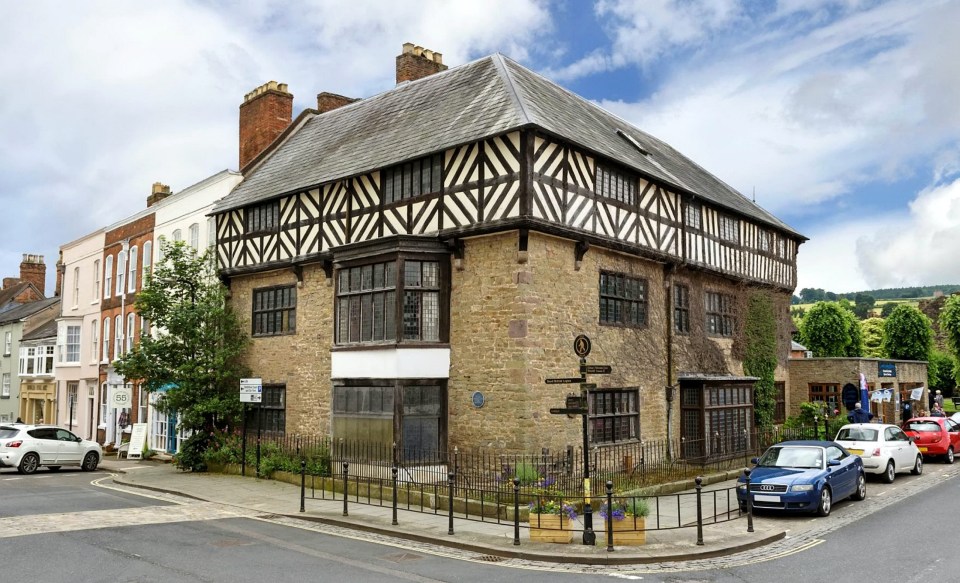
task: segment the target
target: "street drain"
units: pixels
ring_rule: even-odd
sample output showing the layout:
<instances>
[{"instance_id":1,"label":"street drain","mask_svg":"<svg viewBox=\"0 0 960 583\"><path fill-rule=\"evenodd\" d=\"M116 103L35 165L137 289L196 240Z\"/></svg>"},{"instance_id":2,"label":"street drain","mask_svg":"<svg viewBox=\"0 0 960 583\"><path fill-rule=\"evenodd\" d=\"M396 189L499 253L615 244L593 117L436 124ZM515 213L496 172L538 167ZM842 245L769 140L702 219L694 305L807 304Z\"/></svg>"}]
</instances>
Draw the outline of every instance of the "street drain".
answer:
<instances>
[{"instance_id":1,"label":"street drain","mask_svg":"<svg viewBox=\"0 0 960 583\"><path fill-rule=\"evenodd\" d=\"M504 561L505 559L504 557L491 555L482 555L476 559L480 561L492 563L496 563Z\"/></svg>"}]
</instances>

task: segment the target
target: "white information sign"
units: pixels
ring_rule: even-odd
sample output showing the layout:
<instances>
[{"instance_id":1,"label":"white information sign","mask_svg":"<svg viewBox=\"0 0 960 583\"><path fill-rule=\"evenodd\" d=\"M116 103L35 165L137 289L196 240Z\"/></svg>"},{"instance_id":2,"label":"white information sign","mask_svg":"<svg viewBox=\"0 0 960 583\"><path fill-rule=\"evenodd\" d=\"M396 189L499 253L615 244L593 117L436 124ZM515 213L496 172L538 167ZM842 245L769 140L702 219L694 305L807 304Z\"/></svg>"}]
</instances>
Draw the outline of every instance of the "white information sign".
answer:
<instances>
[{"instance_id":1,"label":"white information sign","mask_svg":"<svg viewBox=\"0 0 960 583\"><path fill-rule=\"evenodd\" d=\"M244 378L240 380L240 401L245 402L260 403L262 399L262 378Z\"/></svg>"},{"instance_id":2,"label":"white information sign","mask_svg":"<svg viewBox=\"0 0 960 583\"><path fill-rule=\"evenodd\" d=\"M147 432L148 423L135 423L133 426L127 454L127 459L142 459L143 449L144 449Z\"/></svg>"},{"instance_id":3,"label":"white information sign","mask_svg":"<svg viewBox=\"0 0 960 583\"><path fill-rule=\"evenodd\" d=\"M110 402L110 408L122 409L132 407L132 389L127 387L115 387Z\"/></svg>"}]
</instances>

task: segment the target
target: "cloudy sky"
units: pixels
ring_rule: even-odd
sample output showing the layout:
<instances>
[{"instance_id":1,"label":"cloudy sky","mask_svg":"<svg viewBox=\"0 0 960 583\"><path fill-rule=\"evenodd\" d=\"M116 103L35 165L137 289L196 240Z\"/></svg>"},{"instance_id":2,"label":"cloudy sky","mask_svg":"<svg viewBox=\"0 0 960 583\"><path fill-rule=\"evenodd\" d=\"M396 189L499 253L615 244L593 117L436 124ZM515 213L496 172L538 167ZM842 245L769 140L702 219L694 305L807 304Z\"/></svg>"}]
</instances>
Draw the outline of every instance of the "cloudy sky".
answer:
<instances>
[{"instance_id":1,"label":"cloudy sky","mask_svg":"<svg viewBox=\"0 0 960 583\"><path fill-rule=\"evenodd\" d=\"M0 275L16 277L23 252L45 255L50 290L59 246L143 209L152 182L161 181L178 191L226 168L237 168L237 110L244 94L269 79L290 84L296 111L313 106L320 90L363 98L394 86L394 58L407 40L439 52L451 67L497 51L598 103L667 142L810 238L799 250L799 286L843 292L882 287L960 283L960 40L954 29L960 18L960 0L596 0L513 0L396 2L392 0L227 0L143 2L78 0L73 2L36 0L5 3L0 26L0 199Z\"/></svg>"}]
</instances>

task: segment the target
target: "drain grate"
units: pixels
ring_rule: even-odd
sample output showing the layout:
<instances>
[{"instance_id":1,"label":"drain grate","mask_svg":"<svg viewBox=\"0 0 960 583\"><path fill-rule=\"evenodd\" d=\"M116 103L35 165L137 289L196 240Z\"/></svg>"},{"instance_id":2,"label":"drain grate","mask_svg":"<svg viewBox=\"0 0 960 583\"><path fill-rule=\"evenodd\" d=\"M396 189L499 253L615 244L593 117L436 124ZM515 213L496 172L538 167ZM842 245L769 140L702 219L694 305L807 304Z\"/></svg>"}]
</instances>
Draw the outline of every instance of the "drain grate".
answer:
<instances>
[{"instance_id":1,"label":"drain grate","mask_svg":"<svg viewBox=\"0 0 960 583\"><path fill-rule=\"evenodd\" d=\"M482 555L478 557L477 556L477 560L491 563L496 563L504 561L505 559L504 557L491 555Z\"/></svg>"}]
</instances>

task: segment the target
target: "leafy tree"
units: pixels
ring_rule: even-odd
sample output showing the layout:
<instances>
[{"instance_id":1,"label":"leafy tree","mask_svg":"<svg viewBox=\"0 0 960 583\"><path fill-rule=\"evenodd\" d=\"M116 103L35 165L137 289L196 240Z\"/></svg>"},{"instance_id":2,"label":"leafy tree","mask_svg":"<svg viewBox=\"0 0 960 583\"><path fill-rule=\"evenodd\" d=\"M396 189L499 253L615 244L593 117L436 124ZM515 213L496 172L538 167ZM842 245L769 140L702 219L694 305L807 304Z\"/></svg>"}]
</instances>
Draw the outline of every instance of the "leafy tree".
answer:
<instances>
[{"instance_id":1,"label":"leafy tree","mask_svg":"<svg viewBox=\"0 0 960 583\"><path fill-rule=\"evenodd\" d=\"M247 374L240 361L247 341L236 316L226 301L225 288L217 278L212 256L198 254L182 242L162 242L163 259L156 264L135 304L138 313L156 328L155 334L142 337L138 346L122 357L116 365L117 372L127 379L137 379L151 392L166 388L163 398L157 402L157 408L169 414L179 414L181 428L193 432L193 436L185 443L177 457L177 463L183 469L204 470L203 455L215 430L225 430L240 417L242 409L238 396L239 379Z\"/></svg>"},{"instance_id":2,"label":"leafy tree","mask_svg":"<svg viewBox=\"0 0 960 583\"><path fill-rule=\"evenodd\" d=\"M797 295L795 294L791 296L791 305L796 305L802 303L802 302L801 298Z\"/></svg>"},{"instance_id":3,"label":"leafy tree","mask_svg":"<svg viewBox=\"0 0 960 583\"><path fill-rule=\"evenodd\" d=\"M801 325L801 333L805 346L812 351L815 357L830 357L859 356L862 349L862 337L860 330L859 323L851 310L846 308L840 302L818 302L808 311Z\"/></svg>"},{"instance_id":4,"label":"leafy tree","mask_svg":"<svg viewBox=\"0 0 960 583\"><path fill-rule=\"evenodd\" d=\"M948 353L934 348L931 352L929 360L928 378L930 389L935 390L937 389L942 390L945 396L952 396L957 374L957 361Z\"/></svg>"},{"instance_id":5,"label":"leafy tree","mask_svg":"<svg viewBox=\"0 0 960 583\"><path fill-rule=\"evenodd\" d=\"M946 299L939 317L940 329L946 338L947 344L953 353L955 358L960 359L960 295L952 295ZM960 382L960 376L957 381Z\"/></svg>"},{"instance_id":6,"label":"leafy tree","mask_svg":"<svg viewBox=\"0 0 960 583\"><path fill-rule=\"evenodd\" d=\"M835 301L839 298L838 297L834 292L826 292L824 295L824 299L828 301Z\"/></svg>"},{"instance_id":7,"label":"leafy tree","mask_svg":"<svg viewBox=\"0 0 960 583\"><path fill-rule=\"evenodd\" d=\"M881 358L885 357L882 344L883 340L884 320L881 318L869 318L860 322L863 341L863 356L870 358Z\"/></svg>"},{"instance_id":8,"label":"leafy tree","mask_svg":"<svg viewBox=\"0 0 960 583\"><path fill-rule=\"evenodd\" d=\"M744 325L745 351L743 363L745 374L759 378L755 386L755 415L757 428L772 427L775 410L775 371L777 364L777 329L775 312L770 298L762 294L755 294L749 297Z\"/></svg>"},{"instance_id":9,"label":"leafy tree","mask_svg":"<svg viewBox=\"0 0 960 583\"><path fill-rule=\"evenodd\" d=\"M900 304L885 321L883 349L890 358L896 359L928 361L933 344L933 332L930 321L918 308L905 304Z\"/></svg>"}]
</instances>

